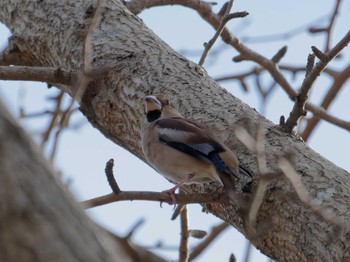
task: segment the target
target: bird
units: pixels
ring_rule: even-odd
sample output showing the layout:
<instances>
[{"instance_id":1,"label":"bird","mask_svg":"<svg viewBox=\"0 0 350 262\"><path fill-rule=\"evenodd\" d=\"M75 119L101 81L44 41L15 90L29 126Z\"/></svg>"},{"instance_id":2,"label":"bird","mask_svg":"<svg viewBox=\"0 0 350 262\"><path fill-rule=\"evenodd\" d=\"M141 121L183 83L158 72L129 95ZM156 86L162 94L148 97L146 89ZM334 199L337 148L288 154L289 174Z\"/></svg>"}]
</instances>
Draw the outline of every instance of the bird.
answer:
<instances>
[{"instance_id":1,"label":"bird","mask_svg":"<svg viewBox=\"0 0 350 262\"><path fill-rule=\"evenodd\" d=\"M184 118L174 106L166 95L162 94L147 95L144 99L144 121L141 130L141 145L146 161L158 172L176 185L170 189L164 191L170 195L174 205L176 204L175 191L185 184L201 184L216 181L220 183L225 189L230 199L234 200L236 194L234 190L235 179L238 179L240 174L251 177L251 173L240 165L235 153L231 150L204 126L191 120Z\"/></svg>"}]
</instances>

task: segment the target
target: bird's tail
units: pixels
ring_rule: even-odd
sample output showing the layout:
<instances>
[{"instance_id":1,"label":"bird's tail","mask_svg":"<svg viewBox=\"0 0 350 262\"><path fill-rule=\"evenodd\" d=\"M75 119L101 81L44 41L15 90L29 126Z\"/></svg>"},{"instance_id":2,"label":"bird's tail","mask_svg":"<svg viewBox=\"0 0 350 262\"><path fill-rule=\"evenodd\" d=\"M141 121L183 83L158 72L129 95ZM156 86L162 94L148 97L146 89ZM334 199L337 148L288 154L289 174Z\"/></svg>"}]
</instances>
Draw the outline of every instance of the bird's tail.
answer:
<instances>
[{"instance_id":1,"label":"bird's tail","mask_svg":"<svg viewBox=\"0 0 350 262\"><path fill-rule=\"evenodd\" d=\"M238 176L235 172L230 169L217 153L213 153L209 154L209 160L213 163L217 170L221 180L228 195L231 200L235 202L237 201L237 195L235 191L235 182L233 178L238 178ZM248 170L241 166L239 166L239 173L246 176L252 177L251 173Z\"/></svg>"},{"instance_id":2,"label":"bird's tail","mask_svg":"<svg viewBox=\"0 0 350 262\"><path fill-rule=\"evenodd\" d=\"M238 201L237 200L237 194L235 191L235 182L232 178L231 175L227 174L228 173L219 172L219 175L222 182L224 186L226 192L230 199L234 202Z\"/></svg>"},{"instance_id":3,"label":"bird's tail","mask_svg":"<svg viewBox=\"0 0 350 262\"><path fill-rule=\"evenodd\" d=\"M241 166L239 166L239 173L246 176L251 177L252 177L252 175L248 170Z\"/></svg>"},{"instance_id":4,"label":"bird's tail","mask_svg":"<svg viewBox=\"0 0 350 262\"><path fill-rule=\"evenodd\" d=\"M210 153L208 157L210 160L214 165L218 171L219 172L225 173L236 178L238 178L238 175L228 167L226 163L222 160L218 153L214 152L212 153Z\"/></svg>"}]
</instances>

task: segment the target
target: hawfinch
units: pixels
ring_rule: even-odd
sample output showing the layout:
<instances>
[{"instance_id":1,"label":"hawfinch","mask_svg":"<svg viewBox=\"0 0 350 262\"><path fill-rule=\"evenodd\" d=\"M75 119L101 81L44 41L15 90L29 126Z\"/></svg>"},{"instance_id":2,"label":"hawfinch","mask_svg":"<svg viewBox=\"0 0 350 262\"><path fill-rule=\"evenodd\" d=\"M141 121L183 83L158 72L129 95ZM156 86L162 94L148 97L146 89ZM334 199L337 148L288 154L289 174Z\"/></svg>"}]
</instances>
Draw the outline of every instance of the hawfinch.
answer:
<instances>
[{"instance_id":1,"label":"hawfinch","mask_svg":"<svg viewBox=\"0 0 350 262\"><path fill-rule=\"evenodd\" d=\"M211 133L202 126L192 121L183 118L179 112L170 104L169 100L164 94L145 96L145 119L141 133L141 137L142 149L146 159L159 173L169 180L176 183L176 186L164 192L170 193L175 205L175 191L184 184L203 183L217 181L223 185L230 198L234 200L234 178L238 178L239 173L244 175L251 176L249 172L240 166L235 154Z\"/></svg>"}]
</instances>

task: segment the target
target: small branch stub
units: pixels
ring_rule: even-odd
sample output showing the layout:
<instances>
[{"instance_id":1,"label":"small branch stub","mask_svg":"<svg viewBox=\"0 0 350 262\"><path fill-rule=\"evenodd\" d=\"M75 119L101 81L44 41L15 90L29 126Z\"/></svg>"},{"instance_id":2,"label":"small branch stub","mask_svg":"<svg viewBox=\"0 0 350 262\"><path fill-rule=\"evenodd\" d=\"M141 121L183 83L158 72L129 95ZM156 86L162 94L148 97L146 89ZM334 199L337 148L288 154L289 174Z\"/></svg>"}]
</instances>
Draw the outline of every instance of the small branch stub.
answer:
<instances>
[{"instance_id":1,"label":"small branch stub","mask_svg":"<svg viewBox=\"0 0 350 262\"><path fill-rule=\"evenodd\" d=\"M115 160L111 159L106 163L105 171L105 175L106 173L107 180L112 190L115 194L119 194L121 191L114 177L113 170L114 165L114 161Z\"/></svg>"},{"instance_id":2,"label":"small branch stub","mask_svg":"<svg viewBox=\"0 0 350 262\"><path fill-rule=\"evenodd\" d=\"M288 46L284 46L272 57L271 61L276 64L278 64L283 57L284 57L286 53L288 48L286 47Z\"/></svg>"},{"instance_id":3,"label":"small branch stub","mask_svg":"<svg viewBox=\"0 0 350 262\"><path fill-rule=\"evenodd\" d=\"M306 68L305 72L305 76L307 77L313 69L314 68L315 56L314 54L309 54L308 56Z\"/></svg>"},{"instance_id":4,"label":"small branch stub","mask_svg":"<svg viewBox=\"0 0 350 262\"><path fill-rule=\"evenodd\" d=\"M326 63L329 62L329 57L320 50L315 46L312 46L311 48L313 52L321 61Z\"/></svg>"}]
</instances>

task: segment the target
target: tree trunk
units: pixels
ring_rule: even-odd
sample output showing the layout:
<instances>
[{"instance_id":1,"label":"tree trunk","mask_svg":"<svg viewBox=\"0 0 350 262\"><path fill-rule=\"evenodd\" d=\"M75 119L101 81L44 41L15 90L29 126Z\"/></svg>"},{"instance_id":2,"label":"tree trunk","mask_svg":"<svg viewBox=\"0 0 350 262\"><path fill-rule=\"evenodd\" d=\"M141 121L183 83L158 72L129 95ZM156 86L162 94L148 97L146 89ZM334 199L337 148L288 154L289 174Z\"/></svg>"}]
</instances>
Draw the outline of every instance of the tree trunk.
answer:
<instances>
[{"instance_id":1,"label":"tree trunk","mask_svg":"<svg viewBox=\"0 0 350 262\"><path fill-rule=\"evenodd\" d=\"M0 18L10 29L19 51L33 57L31 64L49 67L55 67L70 71L80 70L84 67L92 78L80 103L82 111L93 125L111 140L143 159L139 141L143 114L142 99L145 95L160 92L168 94L177 105L184 116L205 124L214 130L230 148L235 150L242 165L257 174L256 155L245 148L235 135L235 131L238 126L245 126L255 138L258 128L263 131L269 173L281 172L277 165L279 157L292 153L292 162L311 199L316 199L319 207L330 210L342 222L343 229L335 235L332 220L325 219L298 198L294 188L288 180L280 177L269 182L262 204L257 215L257 227L258 231L269 225L267 231L254 241L254 245L265 254L279 261L350 261L350 236L348 230L350 211L350 175L312 150L301 140L286 133L279 127L262 117L254 110L230 94L209 77L203 68L189 61L174 51L142 23L142 21L129 12L122 3L116 0L101 1L97 9L97 1L75 0L66 1L2 0L0 4ZM237 206L233 205L229 207L215 204L205 206L210 212L229 222L245 234L242 223L242 214L237 212ZM247 191L250 181L242 178L237 185L237 192ZM71 94L76 93L77 85L60 87ZM204 186L193 186L187 190L194 192L205 191ZM333 192L325 197L327 192Z\"/></svg>"},{"instance_id":2,"label":"tree trunk","mask_svg":"<svg viewBox=\"0 0 350 262\"><path fill-rule=\"evenodd\" d=\"M149 252L133 246L126 240L108 235L101 230L88 218L59 181L35 146L21 128L16 124L0 101L0 230L0 262L13 262L70 261L119 261L126 262L155 261L163 262L165 261Z\"/></svg>"}]
</instances>

